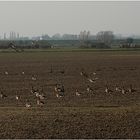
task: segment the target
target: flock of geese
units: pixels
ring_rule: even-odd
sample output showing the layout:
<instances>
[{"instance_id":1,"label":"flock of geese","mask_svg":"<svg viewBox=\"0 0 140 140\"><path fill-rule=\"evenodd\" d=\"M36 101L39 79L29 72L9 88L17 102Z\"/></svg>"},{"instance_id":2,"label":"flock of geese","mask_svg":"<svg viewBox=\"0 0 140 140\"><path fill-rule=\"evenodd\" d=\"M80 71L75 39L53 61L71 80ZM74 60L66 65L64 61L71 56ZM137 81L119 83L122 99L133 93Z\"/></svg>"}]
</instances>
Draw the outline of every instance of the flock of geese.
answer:
<instances>
[{"instance_id":1,"label":"flock of geese","mask_svg":"<svg viewBox=\"0 0 140 140\"><path fill-rule=\"evenodd\" d=\"M44 106L46 97L45 96L43 93L44 93L42 87L41 90L36 88L32 86L30 92L33 93L31 94L35 96L37 105L41 107L42 107ZM57 98L61 98L64 96L65 88L64 90L64 85L62 84L55 84L54 89L55 94ZM3 99L9 97L5 94L4 93L1 89L0 94L0 98ZM25 106L27 108L31 108L32 106L30 102L28 102L30 101L26 99ZM34 75L32 75L31 78L32 81L36 81L38 80L36 76ZM21 100L21 96L17 95L15 95L15 100L19 101ZM4 72L5 75L9 75L9 72L7 71ZM23 71L20 73L23 75L25 75L25 72ZM59 72L61 72L63 75L64 71L65 70L63 70ZM52 69L51 72L52 74Z\"/></svg>"},{"instance_id":2,"label":"flock of geese","mask_svg":"<svg viewBox=\"0 0 140 140\"><path fill-rule=\"evenodd\" d=\"M35 97L36 99L36 104L41 107L43 107L45 103L45 100L46 98L44 94L43 89L40 90L35 88L32 85L30 93L31 92ZM135 88L134 90L131 84L130 87L126 89L123 87L125 86L121 87L116 86L114 90L110 89L107 85L105 88L104 92L110 94L114 92L114 91L119 92L123 94L128 93L133 93L137 90ZM54 88L54 92L57 98L63 98L65 94L65 89L64 84L55 84ZM80 74L84 79L92 84L93 84L99 79L96 75L96 72L94 72L93 71L92 76L88 76L90 75L86 73L86 72L82 70L80 73ZM87 86L86 91L89 93L94 93L94 91L92 87L88 85ZM27 99L25 105L26 108L31 108L32 106L31 104ZM75 91L75 96L79 96L78 97L82 95L82 94L77 88ZM0 96L0 98L7 98L7 95L4 94L3 91L1 91ZM31 80L33 81L37 81L37 77L34 75L32 75ZM20 99L21 101L21 97L17 95L15 95L15 100L19 101ZM4 74L7 75L9 74L8 71L5 71ZM25 75L25 72L23 71L20 73L23 75Z\"/></svg>"},{"instance_id":3,"label":"flock of geese","mask_svg":"<svg viewBox=\"0 0 140 140\"><path fill-rule=\"evenodd\" d=\"M114 90L111 89L111 87L110 89L108 85L106 85L104 92L108 94L110 94L114 92L119 92L123 94L129 93L133 93L136 92L136 89L133 88L132 84L130 84L129 88L125 88L124 86L120 87L116 85ZM96 72L93 72L92 74L93 76L92 77L87 74L86 72L82 71L80 73L81 77L82 76L88 81L91 83L95 83L99 78L98 77L94 77L96 76ZM93 93L94 91L88 84L86 89L88 93ZM76 88L76 95L79 96L81 95Z\"/></svg>"}]
</instances>

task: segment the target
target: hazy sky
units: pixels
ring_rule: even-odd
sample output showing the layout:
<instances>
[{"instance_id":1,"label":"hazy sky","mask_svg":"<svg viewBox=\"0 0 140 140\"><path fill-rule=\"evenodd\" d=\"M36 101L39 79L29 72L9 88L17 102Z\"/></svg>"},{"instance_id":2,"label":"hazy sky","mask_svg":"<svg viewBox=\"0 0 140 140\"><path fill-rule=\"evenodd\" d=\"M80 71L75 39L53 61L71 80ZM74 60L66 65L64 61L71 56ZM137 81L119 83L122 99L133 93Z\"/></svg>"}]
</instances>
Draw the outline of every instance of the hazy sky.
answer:
<instances>
[{"instance_id":1,"label":"hazy sky","mask_svg":"<svg viewBox=\"0 0 140 140\"><path fill-rule=\"evenodd\" d=\"M129 34L140 34L140 1L128 2L120 2L122 1L114 2L106 2L108 1L97 2L93 1L83 2L77 1L79 2L67 2L61 1L63 2L55 1L50 2L48 1L31 1L29 2L25 1L21 2L21 1L10 2L6 1L4 2L0 1L0 35L3 35L4 32L8 33L11 31L19 32L21 35L25 35L29 36L36 35L47 34L52 35L56 33L62 33L60 34L67 33L78 34L82 30L90 30L92 34L96 34L99 30L111 30L116 33Z\"/></svg>"}]
</instances>

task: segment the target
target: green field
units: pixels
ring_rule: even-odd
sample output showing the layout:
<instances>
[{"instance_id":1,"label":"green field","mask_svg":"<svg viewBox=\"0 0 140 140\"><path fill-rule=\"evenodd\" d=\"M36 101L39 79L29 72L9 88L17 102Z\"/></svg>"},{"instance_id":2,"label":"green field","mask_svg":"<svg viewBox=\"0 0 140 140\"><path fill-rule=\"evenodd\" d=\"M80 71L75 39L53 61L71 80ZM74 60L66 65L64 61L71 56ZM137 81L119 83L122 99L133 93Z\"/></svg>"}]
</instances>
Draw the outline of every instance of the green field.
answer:
<instances>
[{"instance_id":1,"label":"green field","mask_svg":"<svg viewBox=\"0 0 140 140\"><path fill-rule=\"evenodd\" d=\"M56 48L40 49L24 49L25 52L117 52L115 51L119 52L117 51L122 52L127 52L128 54L129 50L131 52L136 52L136 53L140 51L140 48L111 48L107 49L101 48L102 49L92 48L86 48L70 47L58 47L60 48ZM0 52L8 52L6 53L11 52L15 52L15 50L9 49L0 49Z\"/></svg>"}]
</instances>

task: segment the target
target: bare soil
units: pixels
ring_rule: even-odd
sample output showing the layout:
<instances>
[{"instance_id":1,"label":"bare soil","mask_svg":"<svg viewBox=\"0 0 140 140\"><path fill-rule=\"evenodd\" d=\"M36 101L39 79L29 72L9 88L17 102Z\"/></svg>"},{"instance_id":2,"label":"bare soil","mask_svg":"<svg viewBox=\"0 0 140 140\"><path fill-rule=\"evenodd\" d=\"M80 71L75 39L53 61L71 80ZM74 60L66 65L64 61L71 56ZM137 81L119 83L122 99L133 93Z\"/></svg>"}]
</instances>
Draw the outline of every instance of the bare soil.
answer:
<instances>
[{"instance_id":1,"label":"bare soil","mask_svg":"<svg viewBox=\"0 0 140 140\"><path fill-rule=\"evenodd\" d=\"M134 52L130 53L124 52L40 52L28 53L0 53L0 89L7 97L3 99L0 99L0 138L55 138L140 138L140 54ZM35 95L31 93L31 88L32 86L38 89L42 89L45 96L45 105L42 107L38 107L36 103L36 99ZM65 94L63 98L58 99L55 94L54 88L55 84L64 84L65 90ZM131 83L136 91L132 93L126 92L125 94L115 91L116 85L122 88L128 89ZM93 72L97 72L94 77L98 77L95 83L90 83L87 79L80 75L81 70L85 72L91 77L93 77ZM93 88L93 92L89 93L86 90L88 85ZM112 91L111 93L104 93L107 85ZM26 99L31 105L30 109L25 108ZM75 95L76 88L81 93L80 97ZM20 100L16 102L15 95L20 95ZM31 80L33 75L38 79L35 81ZM8 75L5 75L4 71L8 71ZM24 71L25 75L22 75L22 71ZM52 66L52 72L50 71Z\"/></svg>"}]
</instances>

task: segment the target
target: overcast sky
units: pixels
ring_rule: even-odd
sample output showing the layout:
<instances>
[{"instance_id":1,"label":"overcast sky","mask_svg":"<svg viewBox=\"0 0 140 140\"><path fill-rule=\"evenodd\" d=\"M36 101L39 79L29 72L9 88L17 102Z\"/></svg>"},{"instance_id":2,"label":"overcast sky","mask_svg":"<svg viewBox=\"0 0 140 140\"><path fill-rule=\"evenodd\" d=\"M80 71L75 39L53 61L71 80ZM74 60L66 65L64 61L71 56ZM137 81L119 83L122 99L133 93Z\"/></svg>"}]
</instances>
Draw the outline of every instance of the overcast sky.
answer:
<instances>
[{"instance_id":1,"label":"overcast sky","mask_svg":"<svg viewBox=\"0 0 140 140\"><path fill-rule=\"evenodd\" d=\"M136 34L136 35L140 34L140 1L128 2L120 2L122 1L114 2L105 2L107 1L99 2L92 1L84 2L79 2L81 1L75 2L68 2L64 1L60 2L51 1L53 2L45 1L34 1L36 2L31 1L29 2L25 1L21 2L21 1L10 2L6 1L4 2L0 1L0 35L3 35L4 32L8 33L11 31L19 32L21 36L22 35L29 36L45 34L54 35L52 34L58 33L62 34L67 33L78 34L82 30L89 30L92 34L96 34L98 31L105 30L111 30L116 33L129 34Z\"/></svg>"}]
</instances>

